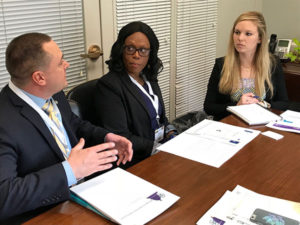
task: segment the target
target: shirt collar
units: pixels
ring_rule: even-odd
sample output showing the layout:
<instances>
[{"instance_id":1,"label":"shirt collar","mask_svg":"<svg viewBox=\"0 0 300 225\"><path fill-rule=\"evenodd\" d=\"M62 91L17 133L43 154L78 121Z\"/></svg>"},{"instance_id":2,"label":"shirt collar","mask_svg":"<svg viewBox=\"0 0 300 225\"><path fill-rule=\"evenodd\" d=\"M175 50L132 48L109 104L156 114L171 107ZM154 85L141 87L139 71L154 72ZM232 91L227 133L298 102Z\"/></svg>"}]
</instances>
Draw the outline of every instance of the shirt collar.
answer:
<instances>
[{"instance_id":1,"label":"shirt collar","mask_svg":"<svg viewBox=\"0 0 300 225\"><path fill-rule=\"evenodd\" d=\"M38 97L34 95L30 94L27 92L21 89L20 89L23 93L27 95L31 100L41 108L42 108L46 101L45 99Z\"/></svg>"}]
</instances>

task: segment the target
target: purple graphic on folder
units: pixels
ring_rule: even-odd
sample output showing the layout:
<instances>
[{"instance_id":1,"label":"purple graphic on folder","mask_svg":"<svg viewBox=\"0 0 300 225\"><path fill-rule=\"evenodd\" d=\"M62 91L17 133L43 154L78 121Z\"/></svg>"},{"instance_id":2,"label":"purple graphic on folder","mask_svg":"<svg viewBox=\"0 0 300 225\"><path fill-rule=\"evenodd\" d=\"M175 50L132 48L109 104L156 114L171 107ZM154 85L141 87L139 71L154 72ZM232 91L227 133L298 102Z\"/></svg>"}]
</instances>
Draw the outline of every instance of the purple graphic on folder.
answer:
<instances>
[{"instance_id":1,"label":"purple graphic on folder","mask_svg":"<svg viewBox=\"0 0 300 225\"><path fill-rule=\"evenodd\" d=\"M149 196L148 198L152 200L158 200L156 201L161 200L159 201L163 200L161 198L165 197L164 196L163 194L158 194L158 192L155 192L155 193Z\"/></svg>"},{"instance_id":2,"label":"purple graphic on folder","mask_svg":"<svg viewBox=\"0 0 300 225\"><path fill-rule=\"evenodd\" d=\"M212 217L212 220L210 222L211 225L221 225L225 224L225 221L222 220L215 217Z\"/></svg>"}]
</instances>

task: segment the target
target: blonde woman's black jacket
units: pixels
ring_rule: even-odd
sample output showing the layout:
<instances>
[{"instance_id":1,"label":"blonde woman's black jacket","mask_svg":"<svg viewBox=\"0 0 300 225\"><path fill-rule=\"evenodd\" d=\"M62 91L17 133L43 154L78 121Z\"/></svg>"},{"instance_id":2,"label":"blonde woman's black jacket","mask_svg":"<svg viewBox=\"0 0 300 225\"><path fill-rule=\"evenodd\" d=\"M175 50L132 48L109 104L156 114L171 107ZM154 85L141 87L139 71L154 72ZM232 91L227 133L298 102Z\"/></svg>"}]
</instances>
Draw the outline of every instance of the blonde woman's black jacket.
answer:
<instances>
[{"instance_id":1,"label":"blonde woman's black jacket","mask_svg":"<svg viewBox=\"0 0 300 225\"><path fill-rule=\"evenodd\" d=\"M224 61L224 57L220 57L222 58L217 58L208 83L206 96L204 104L204 108L205 112L209 115L213 115L215 120L220 120L230 114L226 110L227 106L232 106L238 103L232 100L229 94L223 94L219 92L219 84L221 76L221 72L223 67ZM269 88L267 92L265 100L271 104L271 108L282 110L286 110L288 106L288 97L285 82L284 76L281 65L279 60L277 60L275 65L272 70L272 78L271 78L274 90L272 98Z\"/></svg>"}]
</instances>

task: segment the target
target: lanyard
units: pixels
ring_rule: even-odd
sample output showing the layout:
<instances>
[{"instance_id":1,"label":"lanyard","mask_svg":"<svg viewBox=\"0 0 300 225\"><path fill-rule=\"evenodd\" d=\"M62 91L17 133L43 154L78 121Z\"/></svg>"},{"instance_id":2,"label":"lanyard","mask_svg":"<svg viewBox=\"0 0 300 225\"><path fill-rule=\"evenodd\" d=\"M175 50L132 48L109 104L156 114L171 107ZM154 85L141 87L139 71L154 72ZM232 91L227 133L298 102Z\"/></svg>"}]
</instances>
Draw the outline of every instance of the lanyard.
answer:
<instances>
[{"instance_id":1,"label":"lanyard","mask_svg":"<svg viewBox=\"0 0 300 225\"><path fill-rule=\"evenodd\" d=\"M149 90L149 93L142 87L142 85L137 82L134 78L129 75L130 78L133 83L138 86L138 87L150 100L156 112L156 118L158 122L159 120L159 111L158 113L159 107L159 101L157 95L155 95L149 82L145 78L144 81L147 85ZM154 98L154 99L151 97L152 95ZM148 94L150 93L150 95Z\"/></svg>"},{"instance_id":2,"label":"lanyard","mask_svg":"<svg viewBox=\"0 0 300 225\"><path fill-rule=\"evenodd\" d=\"M32 100L10 81L9 82L9 86L12 91L18 96L22 99L29 105L41 116L45 123L47 123L51 129L59 139L63 141L65 146L67 146L66 141L66 139L63 133L57 127L54 123L40 107L34 102ZM53 104L55 110L59 110L58 109L56 105L57 104Z\"/></svg>"}]
</instances>

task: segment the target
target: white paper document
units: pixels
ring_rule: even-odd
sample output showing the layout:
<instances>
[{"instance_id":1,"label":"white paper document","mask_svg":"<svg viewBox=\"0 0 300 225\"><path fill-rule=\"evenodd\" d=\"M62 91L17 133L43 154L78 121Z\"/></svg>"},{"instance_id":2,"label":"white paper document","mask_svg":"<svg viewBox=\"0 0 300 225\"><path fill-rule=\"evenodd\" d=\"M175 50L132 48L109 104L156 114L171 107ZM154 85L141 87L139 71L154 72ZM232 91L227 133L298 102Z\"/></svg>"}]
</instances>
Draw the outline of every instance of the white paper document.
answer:
<instances>
[{"instance_id":1,"label":"white paper document","mask_svg":"<svg viewBox=\"0 0 300 225\"><path fill-rule=\"evenodd\" d=\"M179 198L179 197L163 189L140 178L126 171L119 168L117 168L108 172L71 188L71 191L81 198L83 199L111 220L117 223L127 225L136 225L145 224L163 212L176 202Z\"/></svg>"},{"instance_id":2,"label":"white paper document","mask_svg":"<svg viewBox=\"0 0 300 225\"><path fill-rule=\"evenodd\" d=\"M280 130L297 133L300 133L300 113L294 111L288 110L286 111L280 115L282 119L278 121L268 123L266 126L275 129Z\"/></svg>"},{"instance_id":3,"label":"white paper document","mask_svg":"<svg viewBox=\"0 0 300 225\"><path fill-rule=\"evenodd\" d=\"M159 150L167 152L189 159L215 167L219 167L259 134L260 131L251 129L243 128L211 120L204 120L197 124L166 143L158 147Z\"/></svg>"},{"instance_id":4,"label":"white paper document","mask_svg":"<svg viewBox=\"0 0 300 225\"><path fill-rule=\"evenodd\" d=\"M216 204L211 208L197 221L197 225L206 225L210 224L219 225L236 224L253 225L262 224L299 225L300 217L300 204L295 202L285 200L264 195L259 194L238 185L233 191L226 191L224 195L220 198Z\"/></svg>"},{"instance_id":5,"label":"white paper document","mask_svg":"<svg viewBox=\"0 0 300 225\"><path fill-rule=\"evenodd\" d=\"M272 121L280 120L280 118L281 117L257 104L249 104L245 105L231 106L227 107L227 110L233 113L242 119L250 125L253 125L266 124Z\"/></svg>"}]
</instances>

